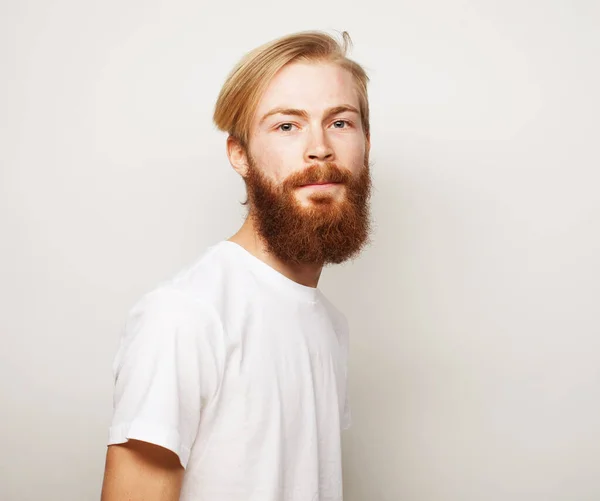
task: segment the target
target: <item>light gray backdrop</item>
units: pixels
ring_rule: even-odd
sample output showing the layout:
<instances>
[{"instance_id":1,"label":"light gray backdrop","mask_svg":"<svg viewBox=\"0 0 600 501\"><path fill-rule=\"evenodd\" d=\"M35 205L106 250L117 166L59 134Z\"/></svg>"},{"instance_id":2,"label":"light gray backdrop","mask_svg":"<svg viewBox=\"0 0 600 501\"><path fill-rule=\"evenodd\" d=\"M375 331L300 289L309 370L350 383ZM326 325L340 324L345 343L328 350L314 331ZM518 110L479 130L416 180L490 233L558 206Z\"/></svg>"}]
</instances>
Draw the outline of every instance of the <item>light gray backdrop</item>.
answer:
<instances>
[{"instance_id":1,"label":"light gray backdrop","mask_svg":"<svg viewBox=\"0 0 600 501\"><path fill-rule=\"evenodd\" d=\"M308 0L302 2L155 0L3 0L0 13L0 241L0 500L5 501L78 501L99 499L112 401L111 366L125 314L140 295L193 260L207 246L231 235L242 222L243 185L226 160L223 135L210 124L214 101L228 71L244 52L277 36L304 29L348 30L355 41L354 56L371 74L375 233L373 246L355 263L325 270L321 287L348 315L352 328L350 383L354 425L344 438L347 501L597 501L600 497L600 291L599 7L596 1L435 0L347 2Z\"/></svg>"}]
</instances>

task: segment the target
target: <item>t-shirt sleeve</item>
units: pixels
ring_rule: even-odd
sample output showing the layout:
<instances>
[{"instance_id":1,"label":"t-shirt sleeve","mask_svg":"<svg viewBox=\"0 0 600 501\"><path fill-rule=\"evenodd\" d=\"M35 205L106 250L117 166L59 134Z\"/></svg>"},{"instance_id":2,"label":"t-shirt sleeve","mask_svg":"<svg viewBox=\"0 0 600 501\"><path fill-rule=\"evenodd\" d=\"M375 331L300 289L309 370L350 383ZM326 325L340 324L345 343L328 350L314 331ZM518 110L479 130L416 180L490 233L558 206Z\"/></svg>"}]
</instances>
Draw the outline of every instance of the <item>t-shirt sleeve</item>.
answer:
<instances>
[{"instance_id":1,"label":"t-shirt sleeve","mask_svg":"<svg viewBox=\"0 0 600 501\"><path fill-rule=\"evenodd\" d=\"M109 435L109 445L123 443L132 438L167 448L177 454L183 467L187 466L192 445L197 435L202 407L209 400L216 390L222 370L222 333L216 311L177 290L157 290L145 296L130 311L113 366L114 380L114 409Z\"/></svg>"}]
</instances>

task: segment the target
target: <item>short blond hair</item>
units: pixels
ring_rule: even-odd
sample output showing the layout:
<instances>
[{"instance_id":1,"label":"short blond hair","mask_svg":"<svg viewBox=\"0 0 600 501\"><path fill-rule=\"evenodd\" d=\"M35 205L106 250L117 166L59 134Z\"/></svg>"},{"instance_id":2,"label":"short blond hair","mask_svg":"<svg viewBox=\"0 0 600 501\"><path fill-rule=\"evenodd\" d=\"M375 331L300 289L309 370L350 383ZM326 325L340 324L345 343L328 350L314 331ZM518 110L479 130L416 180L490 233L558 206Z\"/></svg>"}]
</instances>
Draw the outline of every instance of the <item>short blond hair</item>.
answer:
<instances>
[{"instance_id":1,"label":"short blond hair","mask_svg":"<svg viewBox=\"0 0 600 501\"><path fill-rule=\"evenodd\" d=\"M367 87L369 79L364 69L345 55L352 44L349 34L344 30L341 43L328 34L320 31L304 31L282 37L262 45L245 55L228 76L220 92L214 110L213 121L219 130L227 132L239 141L245 148L248 144L251 124L259 102L264 92L278 71L286 65L293 62L327 62L337 64L351 73L357 86L361 119L364 132L368 134L370 129Z\"/></svg>"}]
</instances>

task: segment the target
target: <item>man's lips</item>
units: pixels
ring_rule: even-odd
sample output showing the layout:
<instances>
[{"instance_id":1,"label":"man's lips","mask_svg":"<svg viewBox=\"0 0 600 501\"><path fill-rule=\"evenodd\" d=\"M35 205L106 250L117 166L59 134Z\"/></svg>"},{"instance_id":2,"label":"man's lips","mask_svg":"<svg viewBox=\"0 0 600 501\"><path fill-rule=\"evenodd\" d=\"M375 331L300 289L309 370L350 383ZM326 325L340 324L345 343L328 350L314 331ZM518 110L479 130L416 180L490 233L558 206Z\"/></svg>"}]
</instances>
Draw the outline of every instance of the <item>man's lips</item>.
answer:
<instances>
[{"instance_id":1,"label":"man's lips","mask_svg":"<svg viewBox=\"0 0 600 501\"><path fill-rule=\"evenodd\" d=\"M313 183L301 185L300 187L314 187L325 188L335 186L342 183L328 182L320 182L318 183Z\"/></svg>"}]
</instances>

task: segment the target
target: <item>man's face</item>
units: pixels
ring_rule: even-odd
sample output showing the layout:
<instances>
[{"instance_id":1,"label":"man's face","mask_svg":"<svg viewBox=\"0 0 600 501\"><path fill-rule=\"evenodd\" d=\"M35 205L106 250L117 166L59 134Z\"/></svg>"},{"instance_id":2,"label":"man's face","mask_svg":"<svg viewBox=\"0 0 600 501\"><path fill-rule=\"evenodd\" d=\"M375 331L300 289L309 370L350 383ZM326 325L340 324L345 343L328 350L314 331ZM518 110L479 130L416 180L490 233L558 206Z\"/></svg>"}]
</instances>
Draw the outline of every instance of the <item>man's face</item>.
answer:
<instances>
[{"instance_id":1,"label":"man's face","mask_svg":"<svg viewBox=\"0 0 600 501\"><path fill-rule=\"evenodd\" d=\"M369 230L368 200L370 195L371 181L368 165L369 143L362 128L356 84L348 71L336 65L324 63L293 63L283 68L275 77L263 95L256 112L251 129L248 156L249 168L246 178L251 216L260 235L273 253L286 262L319 264L340 263L357 254L367 241Z\"/></svg>"}]
</instances>

